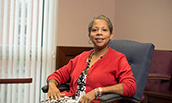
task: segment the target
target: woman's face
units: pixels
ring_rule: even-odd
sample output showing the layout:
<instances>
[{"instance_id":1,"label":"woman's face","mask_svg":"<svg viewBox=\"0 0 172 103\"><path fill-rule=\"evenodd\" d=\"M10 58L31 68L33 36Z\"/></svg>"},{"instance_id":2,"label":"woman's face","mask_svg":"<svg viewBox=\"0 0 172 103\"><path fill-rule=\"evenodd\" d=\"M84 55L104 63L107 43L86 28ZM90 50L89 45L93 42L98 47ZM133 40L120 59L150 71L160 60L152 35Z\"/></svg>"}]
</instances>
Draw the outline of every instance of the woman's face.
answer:
<instances>
[{"instance_id":1,"label":"woman's face","mask_svg":"<svg viewBox=\"0 0 172 103\"><path fill-rule=\"evenodd\" d=\"M112 40L113 34L110 34L110 30L108 26L108 24L105 20L101 19L98 19L94 21L91 31L91 35L90 33L89 36L94 45L95 48L104 48L109 45L108 44L108 43L111 38Z\"/></svg>"}]
</instances>

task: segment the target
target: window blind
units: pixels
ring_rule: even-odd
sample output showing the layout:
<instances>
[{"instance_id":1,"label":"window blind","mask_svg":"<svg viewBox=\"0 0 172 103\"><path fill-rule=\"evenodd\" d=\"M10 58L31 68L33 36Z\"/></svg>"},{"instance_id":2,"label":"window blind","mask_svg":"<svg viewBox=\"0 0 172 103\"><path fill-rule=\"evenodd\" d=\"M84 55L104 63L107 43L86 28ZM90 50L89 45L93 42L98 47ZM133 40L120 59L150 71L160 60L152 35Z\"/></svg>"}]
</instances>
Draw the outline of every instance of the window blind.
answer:
<instances>
[{"instance_id":1,"label":"window blind","mask_svg":"<svg viewBox=\"0 0 172 103\"><path fill-rule=\"evenodd\" d=\"M46 80L47 76L55 70L55 54L56 46L57 24L57 18L58 0L0 0L0 78L21 78L32 77L32 83L28 84L0 84L0 103L37 103L41 100L46 99L46 94L41 93L41 87L46 84Z\"/></svg>"}]
</instances>

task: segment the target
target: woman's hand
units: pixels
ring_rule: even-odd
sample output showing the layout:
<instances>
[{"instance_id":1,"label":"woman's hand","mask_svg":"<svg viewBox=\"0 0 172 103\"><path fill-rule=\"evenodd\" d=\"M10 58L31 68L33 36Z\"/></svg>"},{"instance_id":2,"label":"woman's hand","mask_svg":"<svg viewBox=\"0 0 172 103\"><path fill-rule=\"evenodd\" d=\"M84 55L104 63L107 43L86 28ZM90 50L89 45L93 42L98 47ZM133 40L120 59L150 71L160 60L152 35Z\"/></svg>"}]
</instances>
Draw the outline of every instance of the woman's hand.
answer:
<instances>
[{"instance_id":1,"label":"woman's hand","mask_svg":"<svg viewBox=\"0 0 172 103\"><path fill-rule=\"evenodd\" d=\"M93 90L84 95L80 98L79 103L89 103L93 100L95 99L95 91Z\"/></svg>"},{"instance_id":2,"label":"woman's hand","mask_svg":"<svg viewBox=\"0 0 172 103\"><path fill-rule=\"evenodd\" d=\"M61 96L64 96L64 94L61 94L59 89L57 87L57 82L53 80L52 79L49 83L49 86L47 98L56 99L57 100L61 100Z\"/></svg>"}]
</instances>

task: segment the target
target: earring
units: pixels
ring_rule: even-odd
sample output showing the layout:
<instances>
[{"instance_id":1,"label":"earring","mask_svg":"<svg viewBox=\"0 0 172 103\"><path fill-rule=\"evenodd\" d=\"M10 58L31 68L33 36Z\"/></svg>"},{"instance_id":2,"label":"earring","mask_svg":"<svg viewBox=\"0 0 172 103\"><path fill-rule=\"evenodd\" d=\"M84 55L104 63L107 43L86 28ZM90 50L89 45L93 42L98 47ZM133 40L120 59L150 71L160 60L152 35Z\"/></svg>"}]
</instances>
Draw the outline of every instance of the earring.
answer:
<instances>
[{"instance_id":1,"label":"earring","mask_svg":"<svg viewBox=\"0 0 172 103\"><path fill-rule=\"evenodd\" d=\"M111 44L111 40L110 41L109 39L108 44Z\"/></svg>"},{"instance_id":2,"label":"earring","mask_svg":"<svg viewBox=\"0 0 172 103\"><path fill-rule=\"evenodd\" d=\"M91 46L92 43L91 38L90 40L89 38L88 42Z\"/></svg>"}]
</instances>

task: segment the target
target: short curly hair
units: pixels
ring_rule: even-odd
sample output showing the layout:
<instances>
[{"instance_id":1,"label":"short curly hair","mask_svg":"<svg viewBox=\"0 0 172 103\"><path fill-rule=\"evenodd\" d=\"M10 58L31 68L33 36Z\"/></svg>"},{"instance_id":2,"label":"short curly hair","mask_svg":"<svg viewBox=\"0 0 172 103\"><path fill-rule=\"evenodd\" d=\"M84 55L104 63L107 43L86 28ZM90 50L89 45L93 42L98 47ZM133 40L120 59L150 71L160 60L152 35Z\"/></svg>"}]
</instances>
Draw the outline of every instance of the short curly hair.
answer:
<instances>
[{"instance_id":1,"label":"short curly hair","mask_svg":"<svg viewBox=\"0 0 172 103\"><path fill-rule=\"evenodd\" d=\"M103 15L97 15L99 16L95 16L91 21L88 26L88 31L90 35L91 33L91 31L94 21L98 19L102 19L106 21L108 24L108 26L110 30L110 35L113 31L113 26L109 18Z\"/></svg>"}]
</instances>

